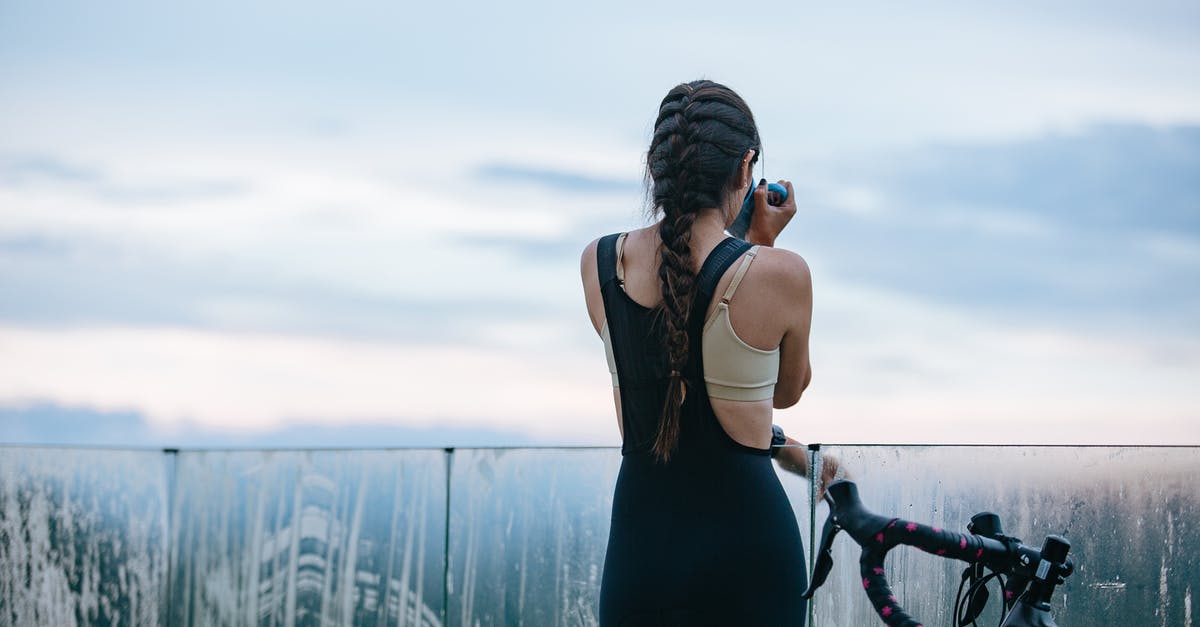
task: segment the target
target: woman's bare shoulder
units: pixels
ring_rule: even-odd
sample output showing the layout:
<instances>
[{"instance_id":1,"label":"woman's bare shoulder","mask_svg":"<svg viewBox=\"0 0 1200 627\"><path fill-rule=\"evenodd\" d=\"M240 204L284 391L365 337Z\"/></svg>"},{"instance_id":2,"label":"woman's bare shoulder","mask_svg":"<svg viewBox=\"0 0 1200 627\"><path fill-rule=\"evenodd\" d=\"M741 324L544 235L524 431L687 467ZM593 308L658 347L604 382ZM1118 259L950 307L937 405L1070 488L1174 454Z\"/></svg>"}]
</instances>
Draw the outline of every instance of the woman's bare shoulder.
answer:
<instances>
[{"instance_id":1,"label":"woman's bare shoulder","mask_svg":"<svg viewBox=\"0 0 1200 627\"><path fill-rule=\"evenodd\" d=\"M807 262L801 255L786 249L763 246L758 249L756 263L758 272L769 284L782 286L794 289L811 290L812 279L811 271Z\"/></svg>"},{"instance_id":2,"label":"woman's bare shoulder","mask_svg":"<svg viewBox=\"0 0 1200 627\"><path fill-rule=\"evenodd\" d=\"M585 279L589 270L594 274L597 262L596 256L598 244L601 238L596 238L589 242L583 250L581 257L581 272L583 272Z\"/></svg>"},{"instance_id":3,"label":"woman's bare shoulder","mask_svg":"<svg viewBox=\"0 0 1200 627\"><path fill-rule=\"evenodd\" d=\"M634 247L649 243L657 243L657 231L654 225L621 232L627 235L625 246L628 253ZM607 236L602 236L594 239L588 243L582 251L581 266L582 271L594 270L597 263L597 250L600 240Z\"/></svg>"}]
</instances>

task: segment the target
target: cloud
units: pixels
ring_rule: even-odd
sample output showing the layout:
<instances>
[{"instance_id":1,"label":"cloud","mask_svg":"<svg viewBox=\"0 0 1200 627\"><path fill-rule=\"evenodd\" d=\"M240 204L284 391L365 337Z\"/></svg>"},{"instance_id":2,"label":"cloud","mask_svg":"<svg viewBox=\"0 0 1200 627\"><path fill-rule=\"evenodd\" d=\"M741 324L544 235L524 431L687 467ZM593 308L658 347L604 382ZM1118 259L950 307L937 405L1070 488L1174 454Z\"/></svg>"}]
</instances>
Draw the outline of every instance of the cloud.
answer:
<instances>
[{"instance_id":1,"label":"cloud","mask_svg":"<svg viewBox=\"0 0 1200 627\"><path fill-rule=\"evenodd\" d=\"M109 202L57 196L52 185L6 191L0 247L0 318L31 324L184 326L237 332L279 332L412 341L479 341L481 324L547 324L578 312L577 260L584 243L600 234L626 229L640 214L638 191L607 164L548 165L552 149L533 155L464 164L493 173L464 178L462 196L445 197L442 179L397 182L364 175L369 159L316 166L281 154L249 156L246 169L193 158L183 170L216 173L211 180L225 180L240 172L253 192L241 197L206 199L170 214L136 211L117 217L101 210ZM1196 130L1107 126L1087 132L1009 142L926 147L880 159L829 164L799 183L802 211L780 242L807 255L820 282L870 285L904 291L949 307L968 308L997 323L1052 323L1106 331L1132 324L1190 330L1200 311L1200 289L1194 285L1196 235L1185 229L1167 230L1200 195L1190 177L1154 175L1191 169L1200 144ZM1065 196L1062 180L1071 181L1085 198L1093 187L1127 190L1110 204L1110 226L1095 226L1085 203L1042 213L1046 199ZM1146 210L1160 195L1174 198L1175 209ZM132 171L135 162L119 160L95 171Z\"/></svg>"},{"instance_id":2,"label":"cloud","mask_svg":"<svg viewBox=\"0 0 1200 627\"><path fill-rule=\"evenodd\" d=\"M0 236L0 259L5 255L40 256L51 256L64 254L71 250L72 246L70 242L65 239L26 233L24 234L13 234Z\"/></svg>"},{"instance_id":3,"label":"cloud","mask_svg":"<svg viewBox=\"0 0 1200 627\"><path fill-rule=\"evenodd\" d=\"M569 192L555 187L487 184L467 176L462 196L444 197L441 181L379 176L370 160L313 165L284 154L248 157L247 168L192 156L183 169L213 173L214 181L235 174L251 182L249 194L228 198L204 198L173 211L109 211L109 201L48 184L0 190L0 288L9 298L0 299L0 318L35 325L165 325L240 332L278 332L424 342L482 340L487 324L546 324L577 310L578 251L602 228L612 229L636 209L613 210L627 201L617 192ZM570 180L617 181L602 165L577 165L564 169ZM102 170L131 171L137 165L131 157L117 154ZM572 197L570 212L562 210L563 195Z\"/></svg>"},{"instance_id":4,"label":"cloud","mask_svg":"<svg viewBox=\"0 0 1200 627\"><path fill-rule=\"evenodd\" d=\"M557 191L587 194L602 194L609 193L628 194L641 188L641 182L622 179L601 177L586 172L572 171L500 162L483 164L476 168L475 175L485 182L494 182L533 185Z\"/></svg>"},{"instance_id":5,"label":"cloud","mask_svg":"<svg viewBox=\"0 0 1200 627\"><path fill-rule=\"evenodd\" d=\"M1198 90L1188 78L1196 71L1195 9L1170 0L1139 4L1135 12L1111 2L1098 6L1059 2L998 9L933 3L883 20L863 20L863 9L827 8L816 14L803 5L776 3L762 9L778 23L804 24L793 37L763 38L756 20L724 21L715 2L693 12L685 29L663 29L657 25L679 21L670 8L625 1L553 12L542 0L476 8L467 16L453 3L400 7L379 1L356 2L352 11L314 4L287 11L220 2L201 12L181 6L128 5L100 14L85 2L69 0L50 12L31 2L10 3L0 30L10 102L4 114L14 128L45 117L62 126L99 124L93 116L99 99L116 98L130 111L130 131L142 117L167 118L175 129L205 124L236 128L246 110L265 112L264 126L326 118L345 120L373 106L410 123L451 133L455 123L482 120L500 127L515 118L579 122L614 135L641 138L657 101L673 83L707 74L740 88L780 146L827 155L849 145L870 147L937 137L995 136L1115 118L1151 122L1196 121ZM753 49L762 63L745 63L737 53ZM431 107L432 114L413 114L406 108L416 102ZM890 7L874 2L876 14Z\"/></svg>"},{"instance_id":6,"label":"cloud","mask_svg":"<svg viewBox=\"0 0 1200 627\"><path fill-rule=\"evenodd\" d=\"M137 184L124 182L98 168L79 164L53 155L40 154L36 155L11 155L0 160L0 186L20 188L38 186L75 191L103 201L110 205L124 207L152 205L158 207L193 201L225 200L248 193L250 188L247 182L239 180L165 180L156 176L139 175Z\"/></svg>"},{"instance_id":7,"label":"cloud","mask_svg":"<svg viewBox=\"0 0 1200 627\"><path fill-rule=\"evenodd\" d=\"M951 306L968 307L994 321L1037 322L1113 330L1130 324L1160 326L1191 332L1200 313L1200 286L1192 278L1200 269L1200 258L1191 253L1200 241L1200 179L1188 173L1200 171L1200 127L1153 128L1129 125L1107 125L1067 135L1055 134L1018 141L930 146L851 164L831 165L829 180L872 190L874 211L862 212L856 206L839 212L839 196L815 188L820 206L802 211L780 241L807 254L819 276L899 290Z\"/></svg>"},{"instance_id":8,"label":"cloud","mask_svg":"<svg viewBox=\"0 0 1200 627\"><path fill-rule=\"evenodd\" d=\"M594 339L591 351L567 350L551 328L539 333L545 344L492 346L442 343L437 345L324 338L276 333L228 333L175 328L92 327L69 330L0 326L0 348L5 358L0 384L0 405L23 405L48 400L63 406L83 406L109 412L136 412L159 430L191 425L233 433L271 432L289 424L388 423L423 429L439 427L519 432L535 437L585 443L612 442L611 400L600 342Z\"/></svg>"},{"instance_id":9,"label":"cloud","mask_svg":"<svg viewBox=\"0 0 1200 627\"><path fill-rule=\"evenodd\" d=\"M142 186L128 186L108 185L95 188L94 194L112 204L126 207L133 206L147 206L162 207L184 202L225 200L245 194L249 191L249 186L245 181L181 181L156 183Z\"/></svg>"},{"instance_id":10,"label":"cloud","mask_svg":"<svg viewBox=\"0 0 1200 627\"><path fill-rule=\"evenodd\" d=\"M1114 233L1131 229L1183 232L1200 235L1200 177L1193 175L1200 170L1200 126L1155 127L1129 124L1098 125L1071 134L1054 133L1017 141L932 146L889 164L881 173L878 184L892 200L914 211L930 206L1001 207L1038 216L1076 231Z\"/></svg>"},{"instance_id":11,"label":"cloud","mask_svg":"<svg viewBox=\"0 0 1200 627\"><path fill-rule=\"evenodd\" d=\"M548 444L521 431L489 429L485 427L433 426L423 428L409 427L399 421L382 420L362 423L350 422L335 425L292 423L277 429L249 433L209 428L201 424L155 425L138 411L103 411L84 406L61 406L52 402L30 402L18 404L0 405L0 444L28 445L190 448L337 448L515 446L534 446Z\"/></svg>"},{"instance_id":12,"label":"cloud","mask_svg":"<svg viewBox=\"0 0 1200 627\"><path fill-rule=\"evenodd\" d=\"M515 290L489 294L462 289L439 293L410 289L402 282L367 290L349 282L308 280L274 277L264 272L241 271L235 262L161 256L151 251L129 251L89 241L28 235L0 238L0 319L49 328L80 326L176 326L234 332L274 332L423 343L482 341L486 324L512 324L530 320L550 325L574 309L554 300Z\"/></svg>"},{"instance_id":13,"label":"cloud","mask_svg":"<svg viewBox=\"0 0 1200 627\"><path fill-rule=\"evenodd\" d=\"M1200 442L1200 418L1195 387L1190 381L1200 363L1200 339L1190 332L1171 334L1162 329L1127 328L1117 333L1095 333L1081 325L1074 328L985 319L968 310L945 307L900 291L842 284L818 289L812 340L814 383L797 406L777 413L776 422L804 437L823 442L931 442L1113 444Z\"/></svg>"},{"instance_id":14,"label":"cloud","mask_svg":"<svg viewBox=\"0 0 1200 627\"><path fill-rule=\"evenodd\" d=\"M92 183L102 180L102 176L94 169L47 155L25 155L23 156L10 156L0 160L0 184L9 185L21 185L45 181L75 183Z\"/></svg>"},{"instance_id":15,"label":"cloud","mask_svg":"<svg viewBox=\"0 0 1200 627\"><path fill-rule=\"evenodd\" d=\"M147 103L128 109L129 94L110 98L104 122L30 113L32 98L0 104L11 130L4 143L42 145L39 155L80 155L16 164L0 187L0 294L0 402L44 401L140 416L156 427L195 425L252 436L294 421L328 426L390 420L418 430L439 423L527 433L564 442L614 443L616 435L599 345L583 314L576 261L584 243L599 234L627 229L640 212L637 170L646 103L662 95L636 86L604 116L568 106L559 120L515 118L489 96L462 100L451 110L400 108L375 118L337 113L355 132L292 136L312 115L273 101L255 116L242 110L227 129L220 106L194 129ZM787 105L760 118L771 131L772 171L799 179L803 210L780 242L808 256L818 287L814 339L818 379L802 404L779 418L804 438L831 440L1114 442L1195 440L1196 287L1195 127L1113 126L990 141L972 139L805 165L787 152L803 150L810 126L831 135L859 121L855 106L882 120L858 128L902 127L905 116L880 116L880 102L802 86L849 109L827 119L784 90L769 95ZM672 66L638 81L668 84ZM361 105L362 92L345 94L343 105ZM981 124L1001 103L973 114ZM896 105L919 108L928 94ZM905 128L923 141L937 134ZM1132 428L1127 416L1148 416Z\"/></svg>"},{"instance_id":16,"label":"cloud","mask_svg":"<svg viewBox=\"0 0 1200 627\"><path fill-rule=\"evenodd\" d=\"M493 327L500 340L488 344L391 342L320 338L299 335L200 331L188 329L100 327L69 330L0 326L0 346L6 366L0 381L0 406L23 406L43 401L126 416L136 413L155 433L219 433L231 442L267 442L284 426L395 425L408 430L453 429L457 438L473 431L523 434L532 439L569 444L615 444L617 438L602 347L580 312L576 324ZM814 323L813 352L815 383L798 406L779 413L775 421L806 441L951 443L956 442L1073 444L1200 443L1194 373L1200 362L1200 341L1195 337L1130 333L1115 338L1045 327L1000 327L966 313L934 306L906 296L867 288L825 288ZM1130 429L1129 416L1137 416L1138 429Z\"/></svg>"},{"instance_id":17,"label":"cloud","mask_svg":"<svg viewBox=\"0 0 1200 627\"><path fill-rule=\"evenodd\" d=\"M497 249L506 251L532 262L547 262L562 263L570 258L577 261L583 246L584 237L597 231L588 231L577 235L549 239L517 236L508 237L500 236L467 236L456 238L456 242L467 248Z\"/></svg>"},{"instance_id":18,"label":"cloud","mask_svg":"<svg viewBox=\"0 0 1200 627\"><path fill-rule=\"evenodd\" d=\"M1200 237L1170 233L1147 233L1140 238L1139 245L1151 254L1166 262L1178 264L1192 268L1200 266Z\"/></svg>"}]
</instances>

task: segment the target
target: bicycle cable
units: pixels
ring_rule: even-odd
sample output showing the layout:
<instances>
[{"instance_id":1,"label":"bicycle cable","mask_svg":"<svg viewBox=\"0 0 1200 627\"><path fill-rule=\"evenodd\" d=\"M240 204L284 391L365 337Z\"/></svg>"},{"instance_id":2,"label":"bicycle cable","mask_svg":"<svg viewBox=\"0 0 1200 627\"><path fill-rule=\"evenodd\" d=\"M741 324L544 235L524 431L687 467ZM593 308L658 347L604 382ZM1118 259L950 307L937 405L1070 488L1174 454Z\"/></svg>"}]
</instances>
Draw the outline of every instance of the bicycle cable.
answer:
<instances>
[{"instance_id":1,"label":"bicycle cable","mask_svg":"<svg viewBox=\"0 0 1200 627\"><path fill-rule=\"evenodd\" d=\"M978 627L978 618L988 601L990 595L986 592L986 584L995 578L1000 586L1002 607L1001 616L1001 624L1011 608L1004 594L1006 580L1001 574L989 568L987 574L980 577L969 586L964 595L964 588L970 580L976 578L970 575L975 569L975 565L971 565L964 571L956 597L953 613L955 627L965 627L969 624L973 627Z\"/></svg>"}]
</instances>

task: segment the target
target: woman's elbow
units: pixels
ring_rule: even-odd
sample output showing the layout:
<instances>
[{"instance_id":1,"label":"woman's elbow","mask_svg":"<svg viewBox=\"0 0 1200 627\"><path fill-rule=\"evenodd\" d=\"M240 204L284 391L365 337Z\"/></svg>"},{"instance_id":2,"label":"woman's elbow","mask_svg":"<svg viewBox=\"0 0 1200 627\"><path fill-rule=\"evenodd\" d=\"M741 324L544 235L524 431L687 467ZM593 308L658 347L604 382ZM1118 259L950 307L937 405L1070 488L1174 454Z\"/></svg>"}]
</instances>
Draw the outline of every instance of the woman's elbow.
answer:
<instances>
[{"instance_id":1,"label":"woman's elbow","mask_svg":"<svg viewBox=\"0 0 1200 627\"><path fill-rule=\"evenodd\" d=\"M774 409L785 409L793 406L798 402L809 385L812 377L812 372L811 367L806 370L804 375L797 384L786 386L779 386L777 385L773 401Z\"/></svg>"},{"instance_id":2,"label":"woman's elbow","mask_svg":"<svg viewBox=\"0 0 1200 627\"><path fill-rule=\"evenodd\" d=\"M773 403L775 409L784 409L794 406L800 399L803 392L802 388L796 387L795 389L789 390L780 390L778 387L774 396Z\"/></svg>"},{"instance_id":3,"label":"woman's elbow","mask_svg":"<svg viewBox=\"0 0 1200 627\"><path fill-rule=\"evenodd\" d=\"M793 395L784 395L776 394L773 400L773 405L774 409L786 409L791 407L797 403L800 397L800 392Z\"/></svg>"}]
</instances>

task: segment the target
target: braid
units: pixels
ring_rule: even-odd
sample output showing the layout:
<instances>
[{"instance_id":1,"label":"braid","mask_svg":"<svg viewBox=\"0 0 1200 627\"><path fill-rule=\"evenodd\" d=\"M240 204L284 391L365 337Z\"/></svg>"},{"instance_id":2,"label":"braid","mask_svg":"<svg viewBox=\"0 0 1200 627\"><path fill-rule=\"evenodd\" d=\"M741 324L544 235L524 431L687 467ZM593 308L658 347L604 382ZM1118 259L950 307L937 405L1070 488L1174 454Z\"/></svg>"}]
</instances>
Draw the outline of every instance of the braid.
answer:
<instances>
[{"instance_id":1,"label":"braid","mask_svg":"<svg viewBox=\"0 0 1200 627\"><path fill-rule=\"evenodd\" d=\"M758 149L757 129L747 106L731 89L709 81L696 81L675 87L661 103L647 160L649 178L653 181L653 200L655 209L663 213L658 230L661 243L658 275L661 282L662 302L659 309L665 328L665 346L670 372L663 409L653 451L661 462L668 461L679 439L681 413L687 390L687 380L683 374L689 362L690 341L688 323L695 295L696 274L691 246L692 227L701 209L718 207L747 149Z\"/></svg>"},{"instance_id":2,"label":"braid","mask_svg":"<svg viewBox=\"0 0 1200 627\"><path fill-rule=\"evenodd\" d=\"M689 356L688 315L691 309L696 275L693 269L693 258L690 246L691 230L696 213L678 213L673 219L664 218L660 224L659 233L663 243L659 271L659 277L661 281L663 316L666 329L666 345L671 372L659 430L654 446L654 451L664 462L668 460L678 438L680 413L686 396L686 381L682 375Z\"/></svg>"}]
</instances>

